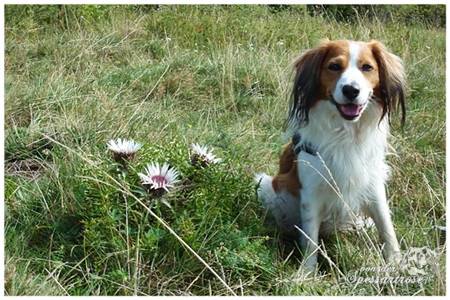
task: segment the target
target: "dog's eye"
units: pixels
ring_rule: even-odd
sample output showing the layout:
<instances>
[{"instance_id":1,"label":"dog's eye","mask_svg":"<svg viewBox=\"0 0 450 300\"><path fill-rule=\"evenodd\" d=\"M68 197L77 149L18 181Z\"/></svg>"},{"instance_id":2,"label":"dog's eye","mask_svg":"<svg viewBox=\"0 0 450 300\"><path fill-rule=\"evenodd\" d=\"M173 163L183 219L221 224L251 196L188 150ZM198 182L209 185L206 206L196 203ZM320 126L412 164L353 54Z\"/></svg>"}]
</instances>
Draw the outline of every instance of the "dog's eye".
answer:
<instances>
[{"instance_id":1,"label":"dog's eye","mask_svg":"<svg viewBox=\"0 0 450 300\"><path fill-rule=\"evenodd\" d=\"M362 71L367 72L369 72L373 70L374 69L371 65L367 64L364 64L362 67Z\"/></svg>"},{"instance_id":2,"label":"dog's eye","mask_svg":"<svg viewBox=\"0 0 450 300\"><path fill-rule=\"evenodd\" d=\"M338 72L342 70L342 67L337 63L331 63L328 67L329 70Z\"/></svg>"}]
</instances>

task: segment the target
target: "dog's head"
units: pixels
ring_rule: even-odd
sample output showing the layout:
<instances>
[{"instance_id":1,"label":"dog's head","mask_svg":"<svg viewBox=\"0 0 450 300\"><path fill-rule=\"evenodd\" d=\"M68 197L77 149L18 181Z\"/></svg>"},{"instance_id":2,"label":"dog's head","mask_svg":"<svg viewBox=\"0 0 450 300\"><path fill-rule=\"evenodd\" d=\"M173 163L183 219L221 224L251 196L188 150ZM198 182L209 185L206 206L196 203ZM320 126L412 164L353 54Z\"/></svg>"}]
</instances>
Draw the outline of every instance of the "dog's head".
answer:
<instances>
[{"instance_id":1,"label":"dog's head","mask_svg":"<svg viewBox=\"0 0 450 300\"><path fill-rule=\"evenodd\" d=\"M309 122L309 110L320 101L328 101L336 107L336 112L344 119L351 122L358 122L369 102L373 101L381 106L380 121L394 109L400 107L402 111L402 125L405 118L405 102L406 90L404 69L400 58L389 52L380 42L372 41L367 43L342 40L335 41L323 40L313 49L308 51L298 58L295 63L296 75L292 94L293 100L290 119L303 126Z\"/></svg>"}]
</instances>

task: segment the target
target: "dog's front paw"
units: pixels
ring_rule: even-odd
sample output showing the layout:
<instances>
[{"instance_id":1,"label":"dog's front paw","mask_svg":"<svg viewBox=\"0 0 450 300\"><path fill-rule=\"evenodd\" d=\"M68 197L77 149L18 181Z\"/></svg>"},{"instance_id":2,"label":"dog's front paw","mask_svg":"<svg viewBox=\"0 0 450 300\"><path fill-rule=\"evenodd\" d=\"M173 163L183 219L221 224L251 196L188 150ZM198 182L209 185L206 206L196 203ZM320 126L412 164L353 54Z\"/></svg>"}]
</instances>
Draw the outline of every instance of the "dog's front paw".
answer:
<instances>
[{"instance_id":1,"label":"dog's front paw","mask_svg":"<svg viewBox=\"0 0 450 300\"><path fill-rule=\"evenodd\" d=\"M402 259L402 255L400 251L386 251L384 255L384 260L385 258L386 263L392 266L399 267L401 263Z\"/></svg>"},{"instance_id":2,"label":"dog's front paw","mask_svg":"<svg viewBox=\"0 0 450 300\"><path fill-rule=\"evenodd\" d=\"M318 264L317 261L317 256L315 253L311 253L309 256L305 257L303 263L301 264L301 268L304 274L314 275L316 273Z\"/></svg>"}]
</instances>

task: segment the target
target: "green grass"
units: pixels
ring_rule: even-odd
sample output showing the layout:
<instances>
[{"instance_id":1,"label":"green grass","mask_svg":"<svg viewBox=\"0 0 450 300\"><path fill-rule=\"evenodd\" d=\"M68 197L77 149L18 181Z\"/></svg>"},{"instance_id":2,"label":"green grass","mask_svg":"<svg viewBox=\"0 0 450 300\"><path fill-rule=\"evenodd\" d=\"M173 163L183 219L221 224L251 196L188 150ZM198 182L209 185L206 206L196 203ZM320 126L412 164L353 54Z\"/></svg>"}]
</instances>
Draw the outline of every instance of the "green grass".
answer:
<instances>
[{"instance_id":1,"label":"green grass","mask_svg":"<svg viewBox=\"0 0 450 300\"><path fill-rule=\"evenodd\" d=\"M264 6L91 6L42 7L33 10L18 6L5 6L5 258L5 295L232 295L446 295L445 241L433 226L446 224L445 203L445 29L422 25L382 21L361 16L354 22L342 23L328 15L311 16L305 6L277 10ZM402 250L427 246L438 254L436 266L426 270L430 280L423 284L347 284L344 277L364 267L382 266L376 230L337 236L323 246L330 260L323 259L320 278L303 278L296 255L290 255L289 246L278 243L277 232L264 221L265 213L256 199L253 174L257 172L275 173L282 144L292 78L290 65L298 55L326 36L331 39L379 40L404 59L410 88L406 126L402 131L397 119L393 121L393 144L398 156L389 156L393 174L387 189L395 226ZM154 161L167 162L178 169L183 182L161 200L150 197L143 192L138 175L146 164ZM144 144L135 162L129 164L127 173L119 171L105 145L108 139L131 138ZM214 152L224 162L201 170L189 165L190 145L197 142L215 148Z\"/></svg>"}]
</instances>

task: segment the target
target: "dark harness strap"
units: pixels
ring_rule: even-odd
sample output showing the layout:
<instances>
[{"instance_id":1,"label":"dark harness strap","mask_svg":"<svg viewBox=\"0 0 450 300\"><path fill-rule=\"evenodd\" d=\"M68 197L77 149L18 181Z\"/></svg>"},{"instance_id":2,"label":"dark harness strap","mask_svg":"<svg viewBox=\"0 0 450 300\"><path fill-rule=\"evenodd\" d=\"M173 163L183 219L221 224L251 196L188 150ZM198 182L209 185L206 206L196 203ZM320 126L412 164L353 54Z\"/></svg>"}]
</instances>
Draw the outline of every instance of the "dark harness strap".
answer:
<instances>
[{"instance_id":1,"label":"dark harness strap","mask_svg":"<svg viewBox=\"0 0 450 300\"><path fill-rule=\"evenodd\" d=\"M311 155L316 156L317 151L315 147L314 147L309 143L305 141L302 141L300 134L296 133L292 138L292 153L296 155L297 155L302 151L303 151Z\"/></svg>"}]
</instances>

